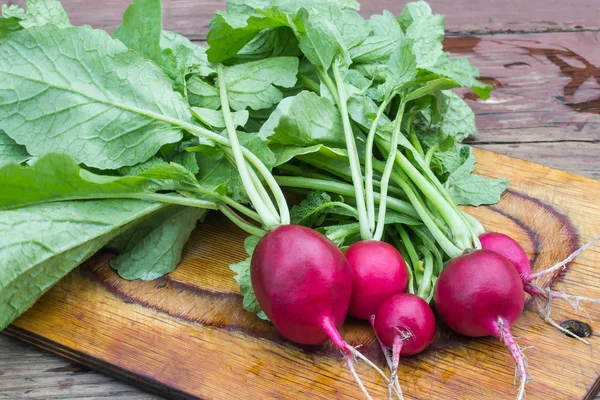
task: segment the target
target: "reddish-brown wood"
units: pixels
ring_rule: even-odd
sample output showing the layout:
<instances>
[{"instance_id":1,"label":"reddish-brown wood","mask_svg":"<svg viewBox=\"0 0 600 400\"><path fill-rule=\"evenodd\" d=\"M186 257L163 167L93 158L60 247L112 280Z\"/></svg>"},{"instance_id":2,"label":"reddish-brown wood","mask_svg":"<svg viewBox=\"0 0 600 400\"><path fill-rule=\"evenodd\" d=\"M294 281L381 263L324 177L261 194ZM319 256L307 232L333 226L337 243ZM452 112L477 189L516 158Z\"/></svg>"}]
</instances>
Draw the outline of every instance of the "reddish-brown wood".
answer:
<instances>
[{"instance_id":1,"label":"reddish-brown wood","mask_svg":"<svg viewBox=\"0 0 600 400\"><path fill-rule=\"evenodd\" d=\"M472 140L474 145L520 158L525 158L558 168L570 170L600 178L600 82L600 38L596 32L570 32L520 35L494 35L453 38L446 39L445 46L453 55L467 57L480 68L484 80L496 87L488 101L477 100L472 93L466 93L467 100L477 115L478 136Z\"/></svg>"},{"instance_id":2,"label":"reddish-brown wood","mask_svg":"<svg viewBox=\"0 0 600 400\"><path fill-rule=\"evenodd\" d=\"M245 312L228 264L243 259L243 233L218 217L200 225L186 247L180 267L168 276L152 282L129 282L121 279L108 267L109 254L97 256L73 272L46 295L28 312L7 329L7 333L148 389L166 393L171 397L213 399L250 399L265 398L300 399L361 398L361 394L344 367L339 353L330 344L309 348L297 346L284 340L271 325ZM478 150L478 171L485 175L510 178L510 190L497 206L469 209L488 229L509 233L520 241L534 260L534 270L560 260L597 232L600 221L600 209L596 200L600 182L529 163ZM400 376L406 395L415 399L512 399L515 393L513 382L514 367L505 349L493 337L469 341L440 328L433 345L421 355L403 360ZM513 330L521 346L537 346L526 351L533 380L528 386L528 399L591 399L600 366L600 342L593 336L589 346L566 337L543 322L529 307ZM578 256L557 287L565 287L571 292L600 298L599 245ZM348 320L341 331L351 344L358 345L367 356L383 366L383 358L367 323ZM372 394L384 397L385 390L382 379L359 362L358 370ZM555 302L553 316L558 322L570 318L584 319L563 302ZM592 305L587 308L593 321L600 319L600 307Z\"/></svg>"},{"instance_id":3,"label":"reddish-brown wood","mask_svg":"<svg viewBox=\"0 0 600 400\"><path fill-rule=\"evenodd\" d=\"M447 32L462 34L468 33L477 34L504 32L538 32L561 31L596 30L600 28L600 8L595 0L572 0L568 2L557 0L510 0L500 1L478 0L429 0L434 12L446 15ZM185 35L195 39L204 39L208 30L208 23L213 16L216 9L225 10L225 0L163 0L165 28ZM79 0L61 0L74 24L90 24L95 27L111 31L120 23L122 14L130 0L111 0L101 1ZM367 16L387 9L398 15L406 1L388 0L362 0L361 5L361 14ZM23 5L25 0L12 0L7 3Z\"/></svg>"},{"instance_id":4,"label":"reddish-brown wood","mask_svg":"<svg viewBox=\"0 0 600 400\"><path fill-rule=\"evenodd\" d=\"M455 55L469 58L481 71L483 79L496 87L488 101L477 100L473 93L467 93L466 98L473 100L469 103L476 113L479 133L478 140L484 142L520 141L526 135L529 140L547 141L566 140L600 140L600 52L596 51L600 44L598 35L592 32L562 33L519 35L499 35L476 37L448 38L445 43L446 49Z\"/></svg>"}]
</instances>

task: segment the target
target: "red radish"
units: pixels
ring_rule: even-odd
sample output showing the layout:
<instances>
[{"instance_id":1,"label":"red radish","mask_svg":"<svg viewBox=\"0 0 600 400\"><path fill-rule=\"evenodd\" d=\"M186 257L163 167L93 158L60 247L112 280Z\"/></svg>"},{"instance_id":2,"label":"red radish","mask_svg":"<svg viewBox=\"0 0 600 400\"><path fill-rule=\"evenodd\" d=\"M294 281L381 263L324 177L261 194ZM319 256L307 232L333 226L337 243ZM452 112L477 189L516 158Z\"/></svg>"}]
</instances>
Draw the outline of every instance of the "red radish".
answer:
<instances>
[{"instance_id":1,"label":"red radish","mask_svg":"<svg viewBox=\"0 0 600 400\"><path fill-rule=\"evenodd\" d=\"M345 318L350 300L352 288L352 271L348 262L339 248L321 233L305 227L296 225L282 225L270 231L263 236L256 247L251 259L251 279L253 288L261 308L281 333L290 340L300 344L320 344L329 339L344 353L350 369L366 396L370 398L353 367L352 356L359 356L373 367L378 368L343 340L338 330Z\"/></svg>"},{"instance_id":2,"label":"red radish","mask_svg":"<svg viewBox=\"0 0 600 400\"><path fill-rule=\"evenodd\" d=\"M519 274L523 278L524 283L531 274L531 269L530 260L525 251L518 242L507 235L496 232L488 232L479 236L480 241L483 249L491 250L502 255L512 262Z\"/></svg>"},{"instance_id":3,"label":"red radish","mask_svg":"<svg viewBox=\"0 0 600 400\"><path fill-rule=\"evenodd\" d=\"M374 240L367 240L354 243L344 252L353 272L353 286L348 313L355 318L368 319L375 313L384 300L397 293L407 292L409 274L405 261L397 249L388 243Z\"/></svg>"},{"instance_id":4,"label":"red radish","mask_svg":"<svg viewBox=\"0 0 600 400\"><path fill-rule=\"evenodd\" d=\"M318 232L302 226L292 225L283 225L267 233L258 243L251 260L251 280L258 302L265 313L283 335L296 343L313 345L324 343L329 337L343 352L346 347L337 330L343 323L350 300L352 285L352 270L343 254L334 243Z\"/></svg>"},{"instance_id":5,"label":"red radish","mask_svg":"<svg viewBox=\"0 0 600 400\"><path fill-rule=\"evenodd\" d=\"M498 232L483 233L480 237L482 248L493 251L506 257L514 266L522 279L524 287L524 291L531 295L540 315L550 324L569 335L574 336L584 342L589 344L587 341L566 330L554 321L550 316L550 305L553 298L561 298L569 302L578 310L580 301L600 302L600 299L595 299L586 297L570 295L563 292L554 291L549 288L540 287L535 281L541 276L555 273L563 268L571 261L582 251L594 244L596 241L600 240L600 236L596 238L576 251L564 260L552 267L532 274L530 261L525 251L518 242L509 236Z\"/></svg>"},{"instance_id":6,"label":"red radish","mask_svg":"<svg viewBox=\"0 0 600 400\"><path fill-rule=\"evenodd\" d=\"M427 303L421 297L407 293L400 293L390 297L381 304L371 321L374 330L384 350L384 355L388 353L388 349L392 348L391 373L389 392L391 397L392 385L397 383L397 372L400 356L409 356L417 354L424 350L432 342L436 328L435 316Z\"/></svg>"},{"instance_id":7,"label":"red radish","mask_svg":"<svg viewBox=\"0 0 600 400\"><path fill-rule=\"evenodd\" d=\"M510 330L519 318L523 310L524 302L523 284L514 266L506 257L489 250L476 250L453 259L448 263L438 278L434 291L434 304L442 320L453 330L465 336L473 337L494 336L504 343L517 365L517 371L520 381L519 391L517 399L523 399L527 377L526 363L519 347L515 342Z\"/></svg>"}]
</instances>

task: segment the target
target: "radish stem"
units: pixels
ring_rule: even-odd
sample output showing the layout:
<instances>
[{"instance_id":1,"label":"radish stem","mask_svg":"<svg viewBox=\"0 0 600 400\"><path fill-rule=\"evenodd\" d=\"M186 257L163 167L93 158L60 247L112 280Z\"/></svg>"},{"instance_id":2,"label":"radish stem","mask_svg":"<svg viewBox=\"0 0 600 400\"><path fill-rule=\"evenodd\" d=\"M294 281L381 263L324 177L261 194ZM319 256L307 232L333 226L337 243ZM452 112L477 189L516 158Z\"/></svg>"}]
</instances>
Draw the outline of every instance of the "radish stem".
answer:
<instances>
[{"instance_id":1,"label":"radish stem","mask_svg":"<svg viewBox=\"0 0 600 400\"><path fill-rule=\"evenodd\" d=\"M257 156L242 146L239 147L243 155L265 180L272 192L277 202L283 223L289 220L289 211L285 197L276 182L273 176L268 169ZM135 110L139 113L160 121L163 121L174 126L181 128L197 136L203 137L221 145L227 148L231 148L232 144L228 138L218 134L200 126L186 122L160 114L149 111L145 111Z\"/></svg>"},{"instance_id":2,"label":"radish stem","mask_svg":"<svg viewBox=\"0 0 600 400\"><path fill-rule=\"evenodd\" d=\"M381 180L380 197L381 199L379 207L379 212L376 230L373 236L373 240L381 240L384 230L386 210L386 200L389 182L394 167L400 133L405 105L404 101L402 101L397 114L391 141L388 157Z\"/></svg>"},{"instance_id":3,"label":"radish stem","mask_svg":"<svg viewBox=\"0 0 600 400\"><path fill-rule=\"evenodd\" d=\"M422 298L426 298L428 296L431 285L431 279L433 275L433 258L431 252L424 246L418 246L418 249L424 257L424 271L421 284L419 287L417 295Z\"/></svg>"},{"instance_id":4,"label":"radish stem","mask_svg":"<svg viewBox=\"0 0 600 400\"><path fill-rule=\"evenodd\" d=\"M392 98L393 100L394 94L384 99L377 111L376 115L371 125L367 138L365 160L365 178L366 198L367 212L370 230L373 232L375 229L375 202L373 192L374 192L373 175L373 148L376 131L378 127L380 119Z\"/></svg>"},{"instance_id":5,"label":"radish stem","mask_svg":"<svg viewBox=\"0 0 600 400\"><path fill-rule=\"evenodd\" d=\"M355 193L352 185L334 181L292 176L276 176L275 178L278 184L285 187L291 187L316 190L321 190L326 192L335 193L344 196L349 196L354 197ZM393 210L403 214L418 219L419 215L409 203L393 198L387 198L388 207ZM375 200L378 204L380 200L379 194L375 194Z\"/></svg>"},{"instance_id":6,"label":"radish stem","mask_svg":"<svg viewBox=\"0 0 600 400\"><path fill-rule=\"evenodd\" d=\"M279 214L269 195L253 168L249 165L248 170L253 184L259 193L260 196L266 206L274 216ZM231 163L235 166L235 159L231 150L232 149L226 149L225 153L228 160Z\"/></svg>"},{"instance_id":7,"label":"radish stem","mask_svg":"<svg viewBox=\"0 0 600 400\"><path fill-rule=\"evenodd\" d=\"M429 215L425 207L407 183L398 177L399 178L394 179L397 184L404 190L413 206L421 219L434 237L437 242L447 255L452 258L459 257L463 251L452 243L439 228L433 219Z\"/></svg>"},{"instance_id":8,"label":"radish stem","mask_svg":"<svg viewBox=\"0 0 600 400\"><path fill-rule=\"evenodd\" d=\"M245 206L235 201L229 197L225 195L218 194L209 189L204 188L199 186L193 186L191 187L183 187L182 190L206 196L212 197L216 200L226 205L231 207L237 211L258 222L261 222L260 216L256 212Z\"/></svg>"},{"instance_id":9,"label":"radish stem","mask_svg":"<svg viewBox=\"0 0 600 400\"><path fill-rule=\"evenodd\" d=\"M261 218L264 224L268 229L272 229L280 224L279 216L272 213L264 202L255 185L248 170L249 169L242 152L242 147L239 142L229 106L227 88L223 72L223 66L219 65L218 69L220 98L222 106L222 111L231 147L235 160L236 166L239 172L240 178L247 193L251 201Z\"/></svg>"},{"instance_id":10,"label":"radish stem","mask_svg":"<svg viewBox=\"0 0 600 400\"><path fill-rule=\"evenodd\" d=\"M227 206L218 203L218 209L229 219L237 226L248 233L256 236L261 237L265 235L266 231L262 229L252 225L247 222L240 217Z\"/></svg>"},{"instance_id":11,"label":"radish stem","mask_svg":"<svg viewBox=\"0 0 600 400\"><path fill-rule=\"evenodd\" d=\"M337 65L333 65L333 71L334 77L337 88L338 98L338 106L340 110L341 117L345 136L348 155L357 206L361 236L363 240L371 239L371 232L369 227L364 194L364 184L361 169L360 159L357 151L354 136L350 122L347 107L347 97L343 80Z\"/></svg>"}]
</instances>

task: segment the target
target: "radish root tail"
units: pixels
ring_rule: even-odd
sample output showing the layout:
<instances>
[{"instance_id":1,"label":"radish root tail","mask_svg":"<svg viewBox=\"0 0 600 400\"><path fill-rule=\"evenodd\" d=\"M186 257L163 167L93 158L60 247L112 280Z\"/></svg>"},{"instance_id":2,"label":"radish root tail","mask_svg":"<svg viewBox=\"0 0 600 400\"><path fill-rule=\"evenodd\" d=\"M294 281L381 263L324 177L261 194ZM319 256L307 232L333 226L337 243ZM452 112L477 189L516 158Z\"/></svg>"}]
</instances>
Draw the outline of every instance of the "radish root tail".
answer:
<instances>
[{"instance_id":1,"label":"radish root tail","mask_svg":"<svg viewBox=\"0 0 600 400\"><path fill-rule=\"evenodd\" d=\"M345 344L344 351L349 368L351 373L361 389L365 395L367 399L372 400L368 392L364 386L354 367L353 361L357 358L362 360L368 364L372 368L380 374L389 385L390 380L386 374L376 365L365 356L353 347L346 343ZM403 400L402 393L395 388L394 387L394 391L398 396L400 400Z\"/></svg>"},{"instance_id":2,"label":"radish root tail","mask_svg":"<svg viewBox=\"0 0 600 400\"><path fill-rule=\"evenodd\" d=\"M351 354L346 353L346 359L350 372L362 391L365 396L366 400L372 400L372 398L368 392L359 376L356 371L354 367L354 363L353 358Z\"/></svg>"},{"instance_id":3,"label":"radish root tail","mask_svg":"<svg viewBox=\"0 0 600 400\"><path fill-rule=\"evenodd\" d=\"M533 281L544 275L551 274L561 270L565 268L567 264L571 262L578 255L593 245L600 240L600 234L590 241L572 253L566 258L560 262L551 267L541 271L532 274L527 278L527 282Z\"/></svg>"},{"instance_id":4,"label":"radish root tail","mask_svg":"<svg viewBox=\"0 0 600 400\"><path fill-rule=\"evenodd\" d=\"M507 347L512 357L516 364L516 378L518 378L520 383L516 400L522 400L525 395L525 386L529 378L527 370L527 362L522 350L516 342L510 331L510 326L502 319L498 319L497 324L499 329L499 333L498 337L503 344Z\"/></svg>"},{"instance_id":5,"label":"radish root tail","mask_svg":"<svg viewBox=\"0 0 600 400\"><path fill-rule=\"evenodd\" d=\"M547 323L556 328L562 332L567 335L575 338L579 340L588 345L590 344L587 340L564 328L554 321L550 316L551 309L552 297L547 298L544 304L539 297L534 297L533 301L540 315Z\"/></svg>"},{"instance_id":6,"label":"radish root tail","mask_svg":"<svg viewBox=\"0 0 600 400\"><path fill-rule=\"evenodd\" d=\"M387 381L389 380L386 374L376 365L365 356L353 347L347 344L346 344L348 350L352 356L360 359L366 362L369 366L375 370Z\"/></svg>"},{"instance_id":7,"label":"radish root tail","mask_svg":"<svg viewBox=\"0 0 600 400\"><path fill-rule=\"evenodd\" d=\"M392 359L390 355L390 350L381 341L377 335L375 335L382 351L384 355L386 362L391 372L393 371ZM398 378L397 373L394 379L389 379L390 384L392 381L394 386L394 391L398 397L399 400L404 400L402 390ZM373 314L369 320L372 327L375 332L375 327L374 323L375 321L375 317Z\"/></svg>"},{"instance_id":8,"label":"radish root tail","mask_svg":"<svg viewBox=\"0 0 600 400\"><path fill-rule=\"evenodd\" d=\"M388 394L389 400L392 400L392 390L397 379L397 373L403 341L401 337L397 335L394 339L392 351L392 358L391 373L390 380L388 384Z\"/></svg>"}]
</instances>

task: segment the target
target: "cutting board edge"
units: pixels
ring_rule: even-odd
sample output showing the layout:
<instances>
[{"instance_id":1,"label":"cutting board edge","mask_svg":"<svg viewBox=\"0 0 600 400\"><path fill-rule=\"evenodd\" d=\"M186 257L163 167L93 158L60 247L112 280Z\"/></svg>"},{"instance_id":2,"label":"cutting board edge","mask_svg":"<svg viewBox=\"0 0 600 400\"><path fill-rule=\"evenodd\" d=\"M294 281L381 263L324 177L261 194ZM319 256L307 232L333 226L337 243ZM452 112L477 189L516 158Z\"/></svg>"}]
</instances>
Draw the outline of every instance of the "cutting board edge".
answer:
<instances>
[{"instance_id":1,"label":"cutting board edge","mask_svg":"<svg viewBox=\"0 0 600 400\"><path fill-rule=\"evenodd\" d=\"M600 393L600 376L594 383L594 384L588 393L585 399L583 400L594 400Z\"/></svg>"},{"instance_id":2,"label":"cutting board edge","mask_svg":"<svg viewBox=\"0 0 600 400\"><path fill-rule=\"evenodd\" d=\"M479 159L479 155L476 153L484 153L491 154L501 159L505 159L509 160L516 161L520 164L525 165L535 166L535 168L542 169L551 173L571 176L577 178L578 181L582 183L591 183L595 185L600 185L600 179L596 179L579 174L569 171L558 168L550 167L545 165L522 159L510 156L486 149L479 148L476 144L471 145L474 151L476 157ZM477 172L477 167L478 163L475 163L476 168L475 172ZM510 180L509 182L509 188L510 186Z\"/></svg>"}]
</instances>

